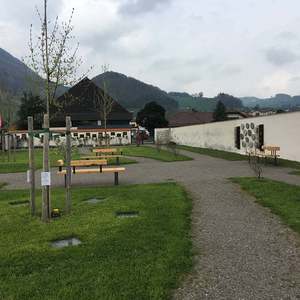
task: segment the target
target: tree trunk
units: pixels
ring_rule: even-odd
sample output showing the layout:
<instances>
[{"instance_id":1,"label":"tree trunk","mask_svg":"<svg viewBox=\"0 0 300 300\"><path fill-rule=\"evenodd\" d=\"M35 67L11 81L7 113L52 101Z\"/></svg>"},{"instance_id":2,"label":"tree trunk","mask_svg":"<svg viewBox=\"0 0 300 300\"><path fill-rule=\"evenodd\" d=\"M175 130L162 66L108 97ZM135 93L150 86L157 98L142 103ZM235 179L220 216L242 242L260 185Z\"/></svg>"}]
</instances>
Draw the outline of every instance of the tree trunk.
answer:
<instances>
[{"instance_id":1,"label":"tree trunk","mask_svg":"<svg viewBox=\"0 0 300 300\"><path fill-rule=\"evenodd\" d=\"M8 156L8 162L10 162L11 156L11 136L9 133L7 136L8 150L8 154L7 152Z\"/></svg>"},{"instance_id":2,"label":"tree trunk","mask_svg":"<svg viewBox=\"0 0 300 300\"><path fill-rule=\"evenodd\" d=\"M108 143L107 128L107 121L105 116L104 121L104 127L105 139L105 143L106 147L108 147Z\"/></svg>"},{"instance_id":3,"label":"tree trunk","mask_svg":"<svg viewBox=\"0 0 300 300\"><path fill-rule=\"evenodd\" d=\"M16 162L16 135L14 134L12 135L13 145L13 161Z\"/></svg>"},{"instance_id":4,"label":"tree trunk","mask_svg":"<svg viewBox=\"0 0 300 300\"><path fill-rule=\"evenodd\" d=\"M45 131L44 135L43 152L43 172L49 172L50 168L49 161L49 130L50 126L49 122L50 106L50 83L49 64L49 60L48 37L48 31L47 8L47 0L44 0L44 32L45 38L44 36L45 42L45 62L46 84L46 107L47 113L44 117L44 127ZM42 220L45 222L49 221L51 217L50 193L50 187L51 186L47 185L43 187L42 194L43 198L42 209Z\"/></svg>"}]
</instances>

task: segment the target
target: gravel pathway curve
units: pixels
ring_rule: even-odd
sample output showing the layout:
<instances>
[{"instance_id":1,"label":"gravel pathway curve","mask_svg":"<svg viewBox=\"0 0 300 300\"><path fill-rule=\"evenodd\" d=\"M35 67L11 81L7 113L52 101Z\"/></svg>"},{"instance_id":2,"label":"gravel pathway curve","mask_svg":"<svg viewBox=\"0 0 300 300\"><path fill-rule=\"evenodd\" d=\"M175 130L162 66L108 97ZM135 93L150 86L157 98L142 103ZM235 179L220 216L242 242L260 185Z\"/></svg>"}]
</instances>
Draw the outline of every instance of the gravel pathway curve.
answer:
<instances>
[{"instance_id":1,"label":"gravel pathway curve","mask_svg":"<svg viewBox=\"0 0 300 300\"><path fill-rule=\"evenodd\" d=\"M194 270L184 280L181 287L174 292L174 299L300 299L300 236L282 224L278 217L256 203L252 197L240 190L238 186L228 181L228 177L243 176L254 176L246 162L232 162L188 152L180 151L184 154L193 157L193 161L166 163L140 158L135 158L140 163L126 166L127 172L120 176L120 184L132 184L158 182L174 180L182 184L192 196L193 200L192 225L192 237L196 253ZM105 185L114 183L112 174L92 174L87 176L74 176L73 185ZM264 167L264 176L269 178L300 185L300 177L289 175L287 169L268 167ZM0 174L0 181L9 183L8 188L26 188L25 174ZM53 174L52 181L54 186L63 186L63 179Z\"/></svg>"}]
</instances>

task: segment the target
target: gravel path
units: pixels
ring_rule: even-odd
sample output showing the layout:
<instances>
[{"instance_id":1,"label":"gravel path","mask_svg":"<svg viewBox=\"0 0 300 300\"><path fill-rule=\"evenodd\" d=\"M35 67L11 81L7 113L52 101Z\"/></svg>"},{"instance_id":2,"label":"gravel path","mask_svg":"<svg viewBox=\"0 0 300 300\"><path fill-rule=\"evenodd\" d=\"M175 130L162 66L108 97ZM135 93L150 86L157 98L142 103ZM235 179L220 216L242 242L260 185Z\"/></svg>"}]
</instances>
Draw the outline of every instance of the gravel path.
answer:
<instances>
[{"instance_id":1,"label":"gravel path","mask_svg":"<svg viewBox=\"0 0 300 300\"><path fill-rule=\"evenodd\" d=\"M293 232L280 222L279 218L272 214L266 209L255 203L252 197L240 190L238 186L231 183L227 178L238 176L254 176L246 162L231 162L182 151L186 155L194 157L193 161L169 163L163 163L147 159L137 158L139 164L125 166L128 171L120 176L120 184L131 184L155 182L174 180L184 185L193 198L192 226L192 236L196 253L195 258L195 266L193 272L185 278L181 287L173 293L175 299L300 299L300 242L299 235ZM93 174L88 176L74 176L73 185L105 185L114 183L112 174ZM264 167L264 176L270 178L300 185L300 177L289 175L287 169ZM0 181L9 183L8 188L21 188L26 186L24 174L0 174ZM52 182L54 186L61 186L64 178L59 178L53 174Z\"/></svg>"}]
</instances>

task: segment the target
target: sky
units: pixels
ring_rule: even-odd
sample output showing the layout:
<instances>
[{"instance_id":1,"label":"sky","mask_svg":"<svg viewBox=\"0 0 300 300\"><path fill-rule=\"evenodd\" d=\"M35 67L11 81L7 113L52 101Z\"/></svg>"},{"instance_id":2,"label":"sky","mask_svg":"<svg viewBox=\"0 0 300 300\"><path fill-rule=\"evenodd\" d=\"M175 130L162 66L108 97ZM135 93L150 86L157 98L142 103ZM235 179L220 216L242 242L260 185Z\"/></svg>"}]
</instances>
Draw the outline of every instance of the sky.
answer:
<instances>
[{"instance_id":1,"label":"sky","mask_svg":"<svg viewBox=\"0 0 300 300\"><path fill-rule=\"evenodd\" d=\"M79 53L83 60L80 72L87 70L91 66L95 67L89 77L101 73L101 66L107 63L111 70L122 73L159 87L164 90L194 93L203 92L205 96L211 97L223 92L240 97L245 96L270 97L278 93L300 94L300 0L49 0L49 17L54 19L56 15L62 20L66 20L74 7L73 32L80 45ZM19 58L28 55L29 26L33 24L35 31L39 29L38 17L35 11L35 6L42 8L42 0L1 0L0 19L0 47Z\"/></svg>"}]
</instances>

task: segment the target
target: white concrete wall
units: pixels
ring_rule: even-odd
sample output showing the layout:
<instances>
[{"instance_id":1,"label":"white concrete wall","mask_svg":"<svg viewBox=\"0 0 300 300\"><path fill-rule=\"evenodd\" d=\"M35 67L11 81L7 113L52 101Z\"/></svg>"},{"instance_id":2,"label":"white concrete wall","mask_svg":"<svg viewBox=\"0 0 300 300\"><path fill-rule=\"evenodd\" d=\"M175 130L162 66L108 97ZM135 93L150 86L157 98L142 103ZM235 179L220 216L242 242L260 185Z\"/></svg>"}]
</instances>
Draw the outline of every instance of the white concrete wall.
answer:
<instances>
[{"instance_id":1,"label":"white concrete wall","mask_svg":"<svg viewBox=\"0 0 300 300\"><path fill-rule=\"evenodd\" d=\"M235 127L239 126L243 123L253 123L257 126L264 123L264 145L275 145L281 147L280 155L283 158L291 160L300 161L300 112L294 112L292 113L286 113L267 116L250 118L239 120L212 123L174 128L156 129L155 132L155 140L161 139L168 134L166 134L170 129L170 139L178 144L199 147L223 150L240 153L245 153L244 149L239 150L235 148Z\"/></svg>"},{"instance_id":2,"label":"white concrete wall","mask_svg":"<svg viewBox=\"0 0 300 300\"><path fill-rule=\"evenodd\" d=\"M77 132L77 136L74 135L74 131L71 135L72 139L72 144L76 146L83 146L81 145L90 146L104 146L105 142L104 138L101 140L96 137L92 137L95 133L97 137L99 133L92 132L85 132ZM127 135L123 136L124 131L116 132L112 136L108 131L109 138L108 136L108 141L109 145L127 145L131 144L131 130L126 131ZM28 133L15 133L18 140L17 146L20 148L28 148ZM60 142L65 142L66 138L57 133L53 134L53 138L50 139L49 143L51 147L57 146L57 142L62 141ZM43 134L41 132L40 138L34 137L34 146L39 147L43 147L42 138L41 140ZM90 135L88 137L87 133ZM6 144L7 146L7 141Z\"/></svg>"}]
</instances>

